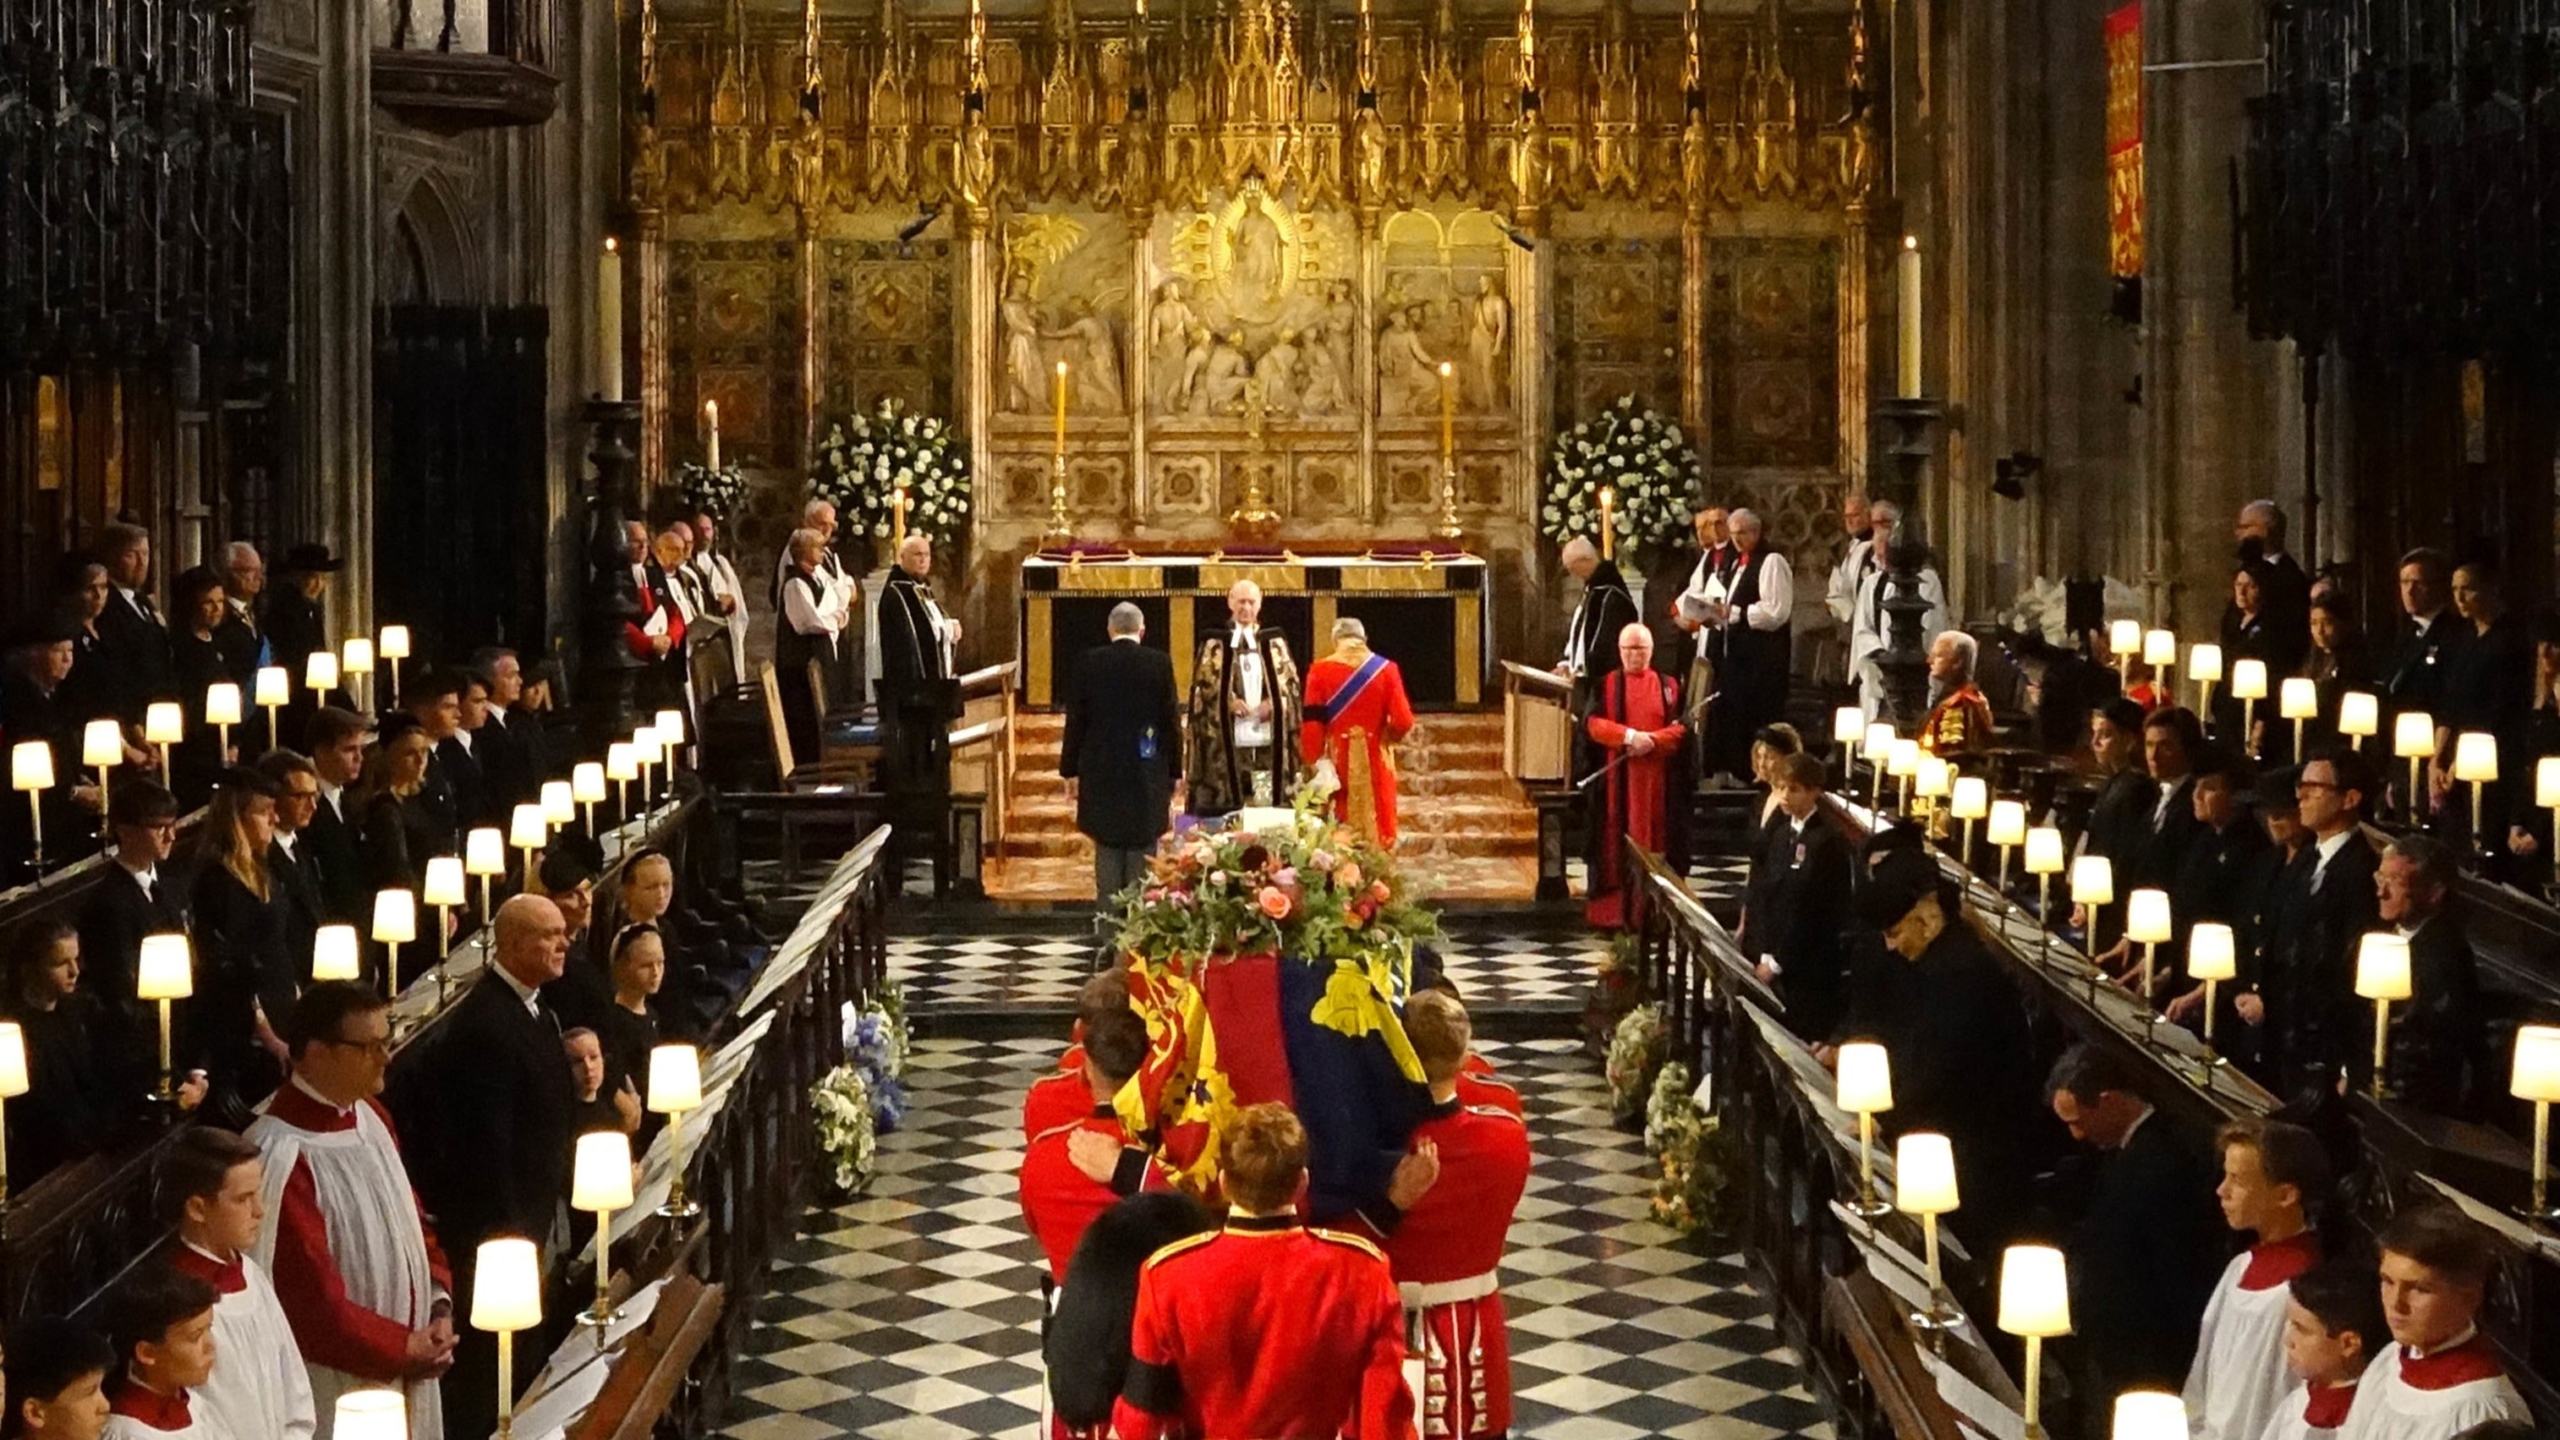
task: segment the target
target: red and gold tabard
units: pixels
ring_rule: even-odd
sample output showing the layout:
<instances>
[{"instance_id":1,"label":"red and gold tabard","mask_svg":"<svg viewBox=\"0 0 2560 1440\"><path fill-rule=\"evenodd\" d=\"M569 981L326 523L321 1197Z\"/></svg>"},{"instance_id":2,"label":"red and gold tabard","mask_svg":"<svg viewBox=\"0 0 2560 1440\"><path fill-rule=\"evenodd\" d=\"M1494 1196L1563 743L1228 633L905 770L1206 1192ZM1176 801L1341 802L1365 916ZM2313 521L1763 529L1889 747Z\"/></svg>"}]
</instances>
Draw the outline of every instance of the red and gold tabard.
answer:
<instances>
[{"instance_id":1,"label":"red and gold tabard","mask_svg":"<svg viewBox=\"0 0 2560 1440\"><path fill-rule=\"evenodd\" d=\"M1506 1324L1496 1274L1514 1212L1524 1191L1532 1159L1526 1129L1518 1115L1493 1106L1468 1106L1454 1099L1438 1106L1414 1132L1410 1144L1434 1143L1442 1166L1437 1182L1394 1222L1384 1246L1406 1307L1422 1317L1425 1380L1418 1426L1423 1440L1461 1440L1505 1434L1510 1428L1512 1405Z\"/></svg>"},{"instance_id":2,"label":"red and gold tabard","mask_svg":"<svg viewBox=\"0 0 2560 1440\"><path fill-rule=\"evenodd\" d=\"M1979 688L1968 682L1943 698L1931 711L1916 738L1923 750L1932 755L1950 756L1984 748L1991 742L1993 726L1991 707Z\"/></svg>"},{"instance_id":3,"label":"red and gold tabard","mask_svg":"<svg viewBox=\"0 0 2560 1440\"><path fill-rule=\"evenodd\" d=\"M1293 1215L1230 1218L1225 1229L1176 1242L1151 1257L1141 1274L1130 1342L1131 1366L1113 1418L1118 1440L1415 1440L1413 1400L1404 1377L1403 1306L1385 1257L1365 1240L1301 1226Z\"/></svg>"}]
</instances>

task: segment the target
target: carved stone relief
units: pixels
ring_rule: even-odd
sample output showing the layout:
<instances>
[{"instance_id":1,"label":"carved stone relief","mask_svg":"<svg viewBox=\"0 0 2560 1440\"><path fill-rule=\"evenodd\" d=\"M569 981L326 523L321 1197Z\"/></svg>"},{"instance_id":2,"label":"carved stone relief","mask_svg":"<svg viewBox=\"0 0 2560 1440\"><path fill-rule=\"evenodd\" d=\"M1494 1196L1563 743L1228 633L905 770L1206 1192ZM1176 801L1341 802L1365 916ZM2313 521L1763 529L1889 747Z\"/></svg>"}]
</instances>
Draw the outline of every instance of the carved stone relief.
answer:
<instances>
[{"instance_id":1,"label":"carved stone relief","mask_svg":"<svg viewBox=\"0 0 2560 1440\"><path fill-rule=\"evenodd\" d=\"M1150 299L1144 334L1148 373L1148 413L1178 430L1188 422L1229 422L1244 416L1249 382L1260 381L1266 415L1274 419L1356 423L1358 310L1352 285L1357 244L1348 216L1298 208L1250 175L1235 192L1191 213L1159 214L1148 236Z\"/></svg>"},{"instance_id":2,"label":"carved stone relief","mask_svg":"<svg viewBox=\"0 0 2560 1440\"><path fill-rule=\"evenodd\" d=\"M1506 290L1507 243L1493 216L1481 210L1459 210L1445 217L1430 211L1405 211L1389 218L1382 232L1382 288L1377 300L1378 411L1381 419L1436 418L1440 410L1440 363L1453 365L1458 411L1472 416L1507 415L1512 405L1510 378L1513 306Z\"/></svg>"},{"instance_id":3,"label":"carved stone relief","mask_svg":"<svg viewBox=\"0 0 2560 1440\"><path fill-rule=\"evenodd\" d=\"M825 306L824 414L839 415L869 408L885 397L927 414L951 414L952 259L950 242L935 240L903 246L878 241L828 240L821 244Z\"/></svg>"},{"instance_id":4,"label":"carved stone relief","mask_svg":"<svg viewBox=\"0 0 2560 1440\"><path fill-rule=\"evenodd\" d=\"M1066 365L1070 414L1101 416L1127 414L1129 365L1127 302L1131 239L1126 221L1115 215L1087 212L1023 212L1010 217L1002 232L995 396L997 410L1006 415L1045 415L1053 408L1056 365Z\"/></svg>"}]
</instances>

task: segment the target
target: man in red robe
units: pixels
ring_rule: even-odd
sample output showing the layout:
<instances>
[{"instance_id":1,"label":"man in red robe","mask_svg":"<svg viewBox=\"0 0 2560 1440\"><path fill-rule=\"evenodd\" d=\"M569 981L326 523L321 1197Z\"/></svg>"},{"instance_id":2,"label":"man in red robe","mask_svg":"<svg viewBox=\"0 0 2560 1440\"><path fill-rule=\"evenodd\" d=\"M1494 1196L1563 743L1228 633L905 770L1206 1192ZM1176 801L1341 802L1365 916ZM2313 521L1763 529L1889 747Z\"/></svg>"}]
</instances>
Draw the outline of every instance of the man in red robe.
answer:
<instances>
[{"instance_id":1,"label":"man in red robe","mask_svg":"<svg viewBox=\"0 0 2560 1440\"><path fill-rule=\"evenodd\" d=\"M1031 1139L1017 1185L1026 1224L1047 1254L1052 1278L1064 1283L1069 1259L1087 1227L1116 1201L1143 1188L1149 1176L1149 1152L1133 1140L1114 1110L1112 1098L1145 1061L1148 1043L1145 1021L1126 1009L1098 1016L1085 1030L1083 1082L1092 1099L1082 1116L1052 1127Z\"/></svg>"},{"instance_id":2,"label":"man in red robe","mask_svg":"<svg viewBox=\"0 0 2560 1440\"><path fill-rule=\"evenodd\" d=\"M1155 1253L1141 1272L1130 1343L1131 1365L1113 1419L1120 1440L1159 1440L1179 1434L1222 1440L1258 1437L1342 1437L1346 1440L1415 1440L1413 1398L1404 1378L1403 1306L1385 1258L1363 1239L1301 1226L1293 1207L1306 1175L1307 1132L1284 1106L1266 1101L1239 1111L1222 1136L1220 1185L1233 1206L1223 1230L1176 1242Z\"/></svg>"},{"instance_id":3,"label":"man in red robe","mask_svg":"<svg viewBox=\"0 0 2560 1440\"><path fill-rule=\"evenodd\" d=\"M1333 625L1334 653L1314 663L1305 678L1301 742L1303 761L1322 775L1329 769L1334 783L1329 812L1373 842L1392 849L1397 837L1397 786L1392 747L1414 728L1415 720L1397 664L1369 650L1363 621L1345 616Z\"/></svg>"},{"instance_id":4,"label":"man in red robe","mask_svg":"<svg viewBox=\"0 0 2560 1440\"><path fill-rule=\"evenodd\" d=\"M1622 628L1618 642L1620 669L1603 678L1583 723L1588 737L1609 758L1583 785L1595 797L1587 866L1586 920L1601 929L1633 929L1639 919L1630 901L1624 845L1628 839L1661 856L1676 874L1686 870L1685 831L1692 790L1681 682L1651 667L1655 642L1641 623Z\"/></svg>"},{"instance_id":5,"label":"man in red robe","mask_svg":"<svg viewBox=\"0 0 2560 1440\"><path fill-rule=\"evenodd\" d=\"M1408 1311L1422 1317L1424 1380L1419 1426L1422 1440L1466 1440L1503 1435L1511 1428L1512 1404L1506 1323L1495 1274L1532 1164L1527 1130L1519 1115L1506 1109L1466 1104L1459 1086L1473 1036L1464 1006L1444 992L1416 994L1405 1012L1406 1030L1432 1090L1433 1108L1408 1141L1415 1151L1436 1151L1440 1173L1432 1186L1398 1215L1373 1216Z\"/></svg>"}]
</instances>

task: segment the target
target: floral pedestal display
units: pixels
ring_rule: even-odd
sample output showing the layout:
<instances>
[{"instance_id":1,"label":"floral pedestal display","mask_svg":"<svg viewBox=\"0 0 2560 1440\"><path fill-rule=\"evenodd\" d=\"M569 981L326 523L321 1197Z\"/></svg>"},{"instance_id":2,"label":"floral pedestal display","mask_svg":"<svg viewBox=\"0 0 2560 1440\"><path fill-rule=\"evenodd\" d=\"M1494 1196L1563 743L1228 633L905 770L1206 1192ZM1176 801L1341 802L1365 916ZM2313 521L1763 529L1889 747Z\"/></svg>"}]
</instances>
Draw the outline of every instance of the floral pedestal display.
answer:
<instances>
[{"instance_id":1,"label":"floral pedestal display","mask_svg":"<svg viewBox=\"0 0 2560 1440\"><path fill-rule=\"evenodd\" d=\"M1400 1012L1415 983L1415 948L1438 935L1437 921L1397 871L1393 857L1314 812L1308 809L1229 828L1196 829L1171 841L1122 911L1118 943L1127 960L1133 1006L1147 1019L1151 1048L1146 1065L1116 1099L1124 1122L1162 1135L1161 1156L1183 1187L1206 1197L1214 1192L1220 1123L1236 1110L1268 1100L1288 1104L1309 1132L1309 1212L1324 1220L1379 1192L1429 1102L1419 1063L1404 1032Z\"/></svg>"},{"instance_id":2,"label":"floral pedestal display","mask_svg":"<svg viewBox=\"0 0 2560 1440\"><path fill-rule=\"evenodd\" d=\"M875 1170L877 1136L897 1129L909 1105L901 1080L911 1047L902 991L894 982L865 1007L847 1001L840 1015L842 1040L848 1059L815 1082L810 1096L820 1149L829 1159L828 1181L841 1199L858 1196L867 1186Z\"/></svg>"}]
</instances>

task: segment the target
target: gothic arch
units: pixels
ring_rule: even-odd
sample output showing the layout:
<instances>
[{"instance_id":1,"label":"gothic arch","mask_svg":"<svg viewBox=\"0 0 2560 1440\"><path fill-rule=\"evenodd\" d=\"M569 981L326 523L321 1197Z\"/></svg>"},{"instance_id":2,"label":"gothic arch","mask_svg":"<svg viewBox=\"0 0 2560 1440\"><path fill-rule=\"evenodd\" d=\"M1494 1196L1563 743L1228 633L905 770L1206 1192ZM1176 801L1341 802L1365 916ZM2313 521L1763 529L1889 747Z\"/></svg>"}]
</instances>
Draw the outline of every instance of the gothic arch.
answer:
<instances>
[{"instance_id":1,"label":"gothic arch","mask_svg":"<svg viewBox=\"0 0 2560 1440\"><path fill-rule=\"evenodd\" d=\"M478 242L461 206L456 204L447 183L431 169L419 173L394 212L379 270L383 297L395 303L438 304L468 303L483 292L477 267Z\"/></svg>"}]
</instances>

